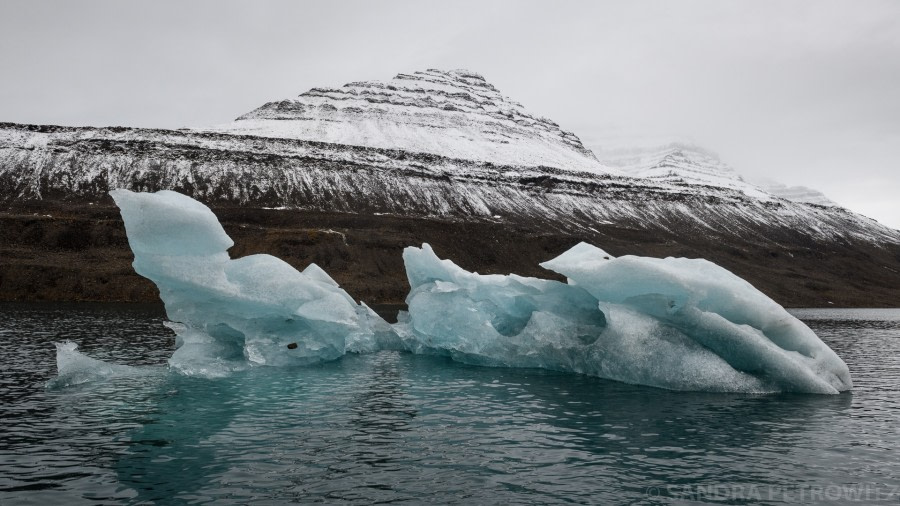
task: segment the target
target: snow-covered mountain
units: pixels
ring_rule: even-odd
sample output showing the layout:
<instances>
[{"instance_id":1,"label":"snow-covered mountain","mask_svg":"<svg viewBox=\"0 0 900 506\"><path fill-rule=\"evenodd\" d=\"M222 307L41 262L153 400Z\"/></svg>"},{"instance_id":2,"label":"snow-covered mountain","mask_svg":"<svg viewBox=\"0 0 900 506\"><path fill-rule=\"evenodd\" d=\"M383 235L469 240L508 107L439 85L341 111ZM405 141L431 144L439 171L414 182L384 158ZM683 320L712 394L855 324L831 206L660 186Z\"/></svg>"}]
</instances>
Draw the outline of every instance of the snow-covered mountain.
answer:
<instances>
[{"instance_id":1,"label":"snow-covered mountain","mask_svg":"<svg viewBox=\"0 0 900 506\"><path fill-rule=\"evenodd\" d=\"M643 178L677 184L685 184L699 187L708 186L733 189L760 200L775 200L780 199L829 207L839 207L836 203L817 190L803 186L789 186L767 178L747 178L719 158L717 154L685 139L648 139L633 139L624 145L619 138L609 143L599 142L600 146L594 153L601 162L627 176Z\"/></svg>"},{"instance_id":2,"label":"snow-covered mountain","mask_svg":"<svg viewBox=\"0 0 900 506\"><path fill-rule=\"evenodd\" d=\"M813 204L830 207L839 207L839 205L817 190L804 186L790 186L768 179L761 179L754 182L758 187L764 191L776 197L796 202Z\"/></svg>"},{"instance_id":3,"label":"snow-covered mountain","mask_svg":"<svg viewBox=\"0 0 900 506\"><path fill-rule=\"evenodd\" d=\"M401 74L388 81L365 81L349 83L339 88L314 88L294 98L267 103L227 124L207 129L214 132L305 140L434 154L452 158L524 167L548 166L560 169L607 174L611 170L602 166L574 134L563 130L551 120L529 114L522 105L504 96L480 75L466 70L437 71L431 70Z\"/></svg>"},{"instance_id":4,"label":"snow-covered mountain","mask_svg":"<svg viewBox=\"0 0 900 506\"><path fill-rule=\"evenodd\" d=\"M129 128L81 128L0 124L0 199L7 203L28 199L102 200L110 187L140 190L175 189L214 204L293 208L350 213L378 213L456 220L483 220L537 224L553 229L596 231L599 226L688 234L701 234L769 241L778 236L900 244L900 233L867 218L800 193L749 183L708 151L684 143L604 150L596 156L576 137L549 120L533 116L472 71L429 71L401 74L388 81L355 82L336 89L314 89L294 99L270 102L228 124L210 128L173 131Z\"/></svg>"},{"instance_id":5,"label":"snow-covered mountain","mask_svg":"<svg viewBox=\"0 0 900 506\"><path fill-rule=\"evenodd\" d=\"M656 145L623 147L601 150L597 155L604 163L617 169L624 175L675 184L683 184L698 187L705 186L732 189L743 193L747 196L763 200L772 200L775 195L748 181L730 166L722 162L716 154L697 145L681 141L673 141Z\"/></svg>"}]
</instances>

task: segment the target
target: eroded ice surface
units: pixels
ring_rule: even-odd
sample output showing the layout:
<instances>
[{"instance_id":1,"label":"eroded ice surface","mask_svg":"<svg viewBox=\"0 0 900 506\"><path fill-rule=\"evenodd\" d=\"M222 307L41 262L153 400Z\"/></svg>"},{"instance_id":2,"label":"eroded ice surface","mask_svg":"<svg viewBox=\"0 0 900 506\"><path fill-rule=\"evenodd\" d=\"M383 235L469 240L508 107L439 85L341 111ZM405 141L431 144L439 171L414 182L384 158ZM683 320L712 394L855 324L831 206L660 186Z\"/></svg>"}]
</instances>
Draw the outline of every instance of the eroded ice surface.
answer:
<instances>
[{"instance_id":1,"label":"eroded ice surface","mask_svg":"<svg viewBox=\"0 0 900 506\"><path fill-rule=\"evenodd\" d=\"M811 330L741 278L708 261L677 258L658 259L630 256L616 258L593 246L582 243L542 266L569 277L569 284L516 276L482 275L467 272L447 260L440 260L426 243L422 248L408 248L403 252L410 284L408 330L422 347L419 351L445 353L460 361L486 365L545 368L589 374L626 382L679 390L835 393L852 388L848 368Z\"/></svg>"},{"instance_id":2,"label":"eroded ice surface","mask_svg":"<svg viewBox=\"0 0 900 506\"><path fill-rule=\"evenodd\" d=\"M275 257L260 254L232 260L226 252L233 244L210 209L190 198L168 190L153 194L116 190L111 193L121 210L138 273L157 283L178 345L168 364L181 373L214 377L255 365L305 365L339 358L347 352L368 353L387 349L446 355L463 362L491 366L544 368L592 375L625 382L679 390L738 392L779 392L837 393L852 388L847 366L811 330L741 278L706 260L677 258L615 257L584 242L541 266L568 277L568 283L513 275L478 275L437 257L429 245L406 248L403 255L411 290L407 299L409 309L393 327L363 303L358 304L324 271L313 263L301 272ZM71 343L58 345L59 378L103 377L131 373L131 368L103 363L80 354Z\"/></svg>"},{"instance_id":3,"label":"eroded ice surface","mask_svg":"<svg viewBox=\"0 0 900 506\"><path fill-rule=\"evenodd\" d=\"M335 359L343 355L347 349L374 349L378 340L388 340L389 325L367 308L356 303L326 272L312 263L302 273L280 259L267 255L253 255L232 260L226 250L234 245L212 212L202 204L177 192L135 193L124 189L110 192L121 211L130 245L135 255L134 267L137 273L152 280L157 286L177 336L177 349L169 362L171 367L184 373L217 376L252 365L304 365Z\"/></svg>"}]
</instances>

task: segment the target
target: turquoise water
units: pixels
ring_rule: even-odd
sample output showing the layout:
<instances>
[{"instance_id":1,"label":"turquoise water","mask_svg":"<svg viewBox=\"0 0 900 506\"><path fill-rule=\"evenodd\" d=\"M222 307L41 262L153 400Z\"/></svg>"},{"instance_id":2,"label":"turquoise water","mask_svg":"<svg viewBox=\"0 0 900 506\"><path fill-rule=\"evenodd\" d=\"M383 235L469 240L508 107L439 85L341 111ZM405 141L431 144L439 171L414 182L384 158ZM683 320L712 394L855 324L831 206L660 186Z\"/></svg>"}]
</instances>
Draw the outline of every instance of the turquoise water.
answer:
<instances>
[{"instance_id":1,"label":"turquoise water","mask_svg":"<svg viewBox=\"0 0 900 506\"><path fill-rule=\"evenodd\" d=\"M321 366L290 369L258 368L218 380L180 377L159 367L153 374L58 389L44 386L55 374L54 342L72 338L91 357L135 365L163 365L175 342L157 306L0 304L0 344L4 366L0 375L0 504L266 503L429 502L466 504L631 503L792 504L797 503L900 504L900 310L795 310L849 364L855 384L854 392L837 396L679 393L554 372L473 367L442 359L389 352L344 358Z\"/></svg>"}]
</instances>

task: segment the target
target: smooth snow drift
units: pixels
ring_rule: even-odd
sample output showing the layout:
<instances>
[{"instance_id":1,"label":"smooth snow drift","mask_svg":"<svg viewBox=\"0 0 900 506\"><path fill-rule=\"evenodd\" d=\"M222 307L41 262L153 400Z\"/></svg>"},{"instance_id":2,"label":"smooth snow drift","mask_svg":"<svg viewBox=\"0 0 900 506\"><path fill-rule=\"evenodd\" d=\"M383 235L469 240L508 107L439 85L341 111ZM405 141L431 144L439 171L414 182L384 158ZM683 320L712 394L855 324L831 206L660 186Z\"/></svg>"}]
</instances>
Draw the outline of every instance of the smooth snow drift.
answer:
<instances>
[{"instance_id":1,"label":"smooth snow drift","mask_svg":"<svg viewBox=\"0 0 900 506\"><path fill-rule=\"evenodd\" d=\"M305 365L339 358L347 352L374 352L386 349L447 355L457 360L480 365L541 368L582 373L625 382L678 390L733 392L778 392L837 393L852 388L848 367L811 330L741 278L708 261L677 258L614 257L584 242L541 266L569 277L568 283L509 275L478 275L437 257L429 246L406 248L403 255L411 290L407 300L410 310L392 327L364 304L357 304L330 276L313 263L301 272L275 257L260 254L232 260L226 250L234 245L210 210L195 200L168 190L153 194L114 190L111 194L121 210L137 272L156 283L177 337L177 349L168 363L172 369L189 375L218 376L254 365ZM73 344L58 346L60 377L74 370L97 369L100 377L123 373L125 366L113 366L78 354Z\"/></svg>"}]
</instances>

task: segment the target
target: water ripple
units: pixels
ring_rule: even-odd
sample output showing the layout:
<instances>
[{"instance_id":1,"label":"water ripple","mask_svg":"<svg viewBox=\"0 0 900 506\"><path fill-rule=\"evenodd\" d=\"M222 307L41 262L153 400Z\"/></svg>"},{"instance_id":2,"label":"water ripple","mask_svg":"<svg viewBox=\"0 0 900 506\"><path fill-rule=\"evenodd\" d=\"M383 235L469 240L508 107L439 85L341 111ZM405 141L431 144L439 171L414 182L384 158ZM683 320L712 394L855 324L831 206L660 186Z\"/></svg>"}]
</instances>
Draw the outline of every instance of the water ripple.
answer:
<instances>
[{"instance_id":1,"label":"water ripple","mask_svg":"<svg viewBox=\"0 0 900 506\"><path fill-rule=\"evenodd\" d=\"M482 368L455 363L447 359L386 352L297 369L256 368L217 381L170 375L163 366L175 343L159 308L153 306L0 304L0 343L7 365L0 374L0 503L211 503L222 504L318 502L337 503L632 503L683 500L719 503L847 502L848 497L826 487L866 485L883 492L900 485L900 463L896 453L900 420L900 311L846 310L804 310L797 313L850 365L855 385L854 393L835 396L678 393L547 371ZM158 366L158 373L49 391L44 385L55 373L53 341L72 339L90 356L119 363Z\"/></svg>"}]
</instances>

